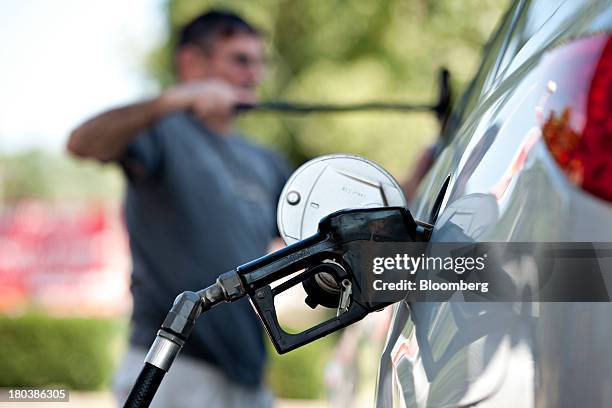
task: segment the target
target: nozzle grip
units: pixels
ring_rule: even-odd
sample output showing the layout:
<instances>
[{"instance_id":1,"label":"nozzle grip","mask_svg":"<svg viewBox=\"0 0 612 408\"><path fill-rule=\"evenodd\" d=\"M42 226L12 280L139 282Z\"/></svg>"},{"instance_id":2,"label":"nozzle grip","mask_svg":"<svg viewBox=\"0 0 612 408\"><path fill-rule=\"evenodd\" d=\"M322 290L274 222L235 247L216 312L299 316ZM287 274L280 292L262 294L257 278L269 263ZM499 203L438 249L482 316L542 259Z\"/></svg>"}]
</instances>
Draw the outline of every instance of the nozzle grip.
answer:
<instances>
[{"instance_id":1,"label":"nozzle grip","mask_svg":"<svg viewBox=\"0 0 612 408\"><path fill-rule=\"evenodd\" d=\"M391 303L366 302L361 295L361 281L366 269L362 265L354 263L355 259L353 255L361 251L362 244L374 245L379 242L411 242L428 241L432 226L422 223L416 223L408 210L402 207L382 207L378 208L342 210L331 214L321 220L316 234L276 252L240 266L236 270L255 309L279 354L285 353L349 325L365 317L369 313L381 309ZM334 260L342 263L347 275L335 278L347 279L351 282L352 292L350 303L347 310L335 317L297 334L288 333L280 326L274 303L274 297L297 283L301 283L316 272L315 266L326 260ZM302 270L306 271L273 288L269 285Z\"/></svg>"},{"instance_id":2,"label":"nozzle grip","mask_svg":"<svg viewBox=\"0 0 612 408\"><path fill-rule=\"evenodd\" d=\"M369 311L362 305L356 302L352 302L347 311L336 317L321 323L300 333L293 334L285 332L279 323L274 303L274 294L272 289L268 284L256 291L250 298L252 304L260 318L275 348L279 354L283 354L318 339L347 326L365 317Z\"/></svg>"}]
</instances>

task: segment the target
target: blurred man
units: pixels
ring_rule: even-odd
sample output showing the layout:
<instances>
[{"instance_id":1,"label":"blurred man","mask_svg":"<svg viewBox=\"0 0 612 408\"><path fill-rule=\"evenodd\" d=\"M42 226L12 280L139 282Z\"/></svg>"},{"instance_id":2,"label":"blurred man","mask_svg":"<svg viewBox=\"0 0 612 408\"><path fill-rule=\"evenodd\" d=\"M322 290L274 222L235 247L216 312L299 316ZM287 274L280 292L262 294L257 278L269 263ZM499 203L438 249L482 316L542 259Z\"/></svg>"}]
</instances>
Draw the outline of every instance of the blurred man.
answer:
<instances>
[{"instance_id":1,"label":"blurred man","mask_svg":"<svg viewBox=\"0 0 612 408\"><path fill-rule=\"evenodd\" d=\"M195 290L211 284L218 275L266 253L267 246L276 235L275 214L277 199L289 173L284 162L272 152L253 145L236 135L233 129L235 105L255 102L255 91L264 74L264 51L261 37L256 29L235 14L212 11L200 16L183 28L174 56L178 84L152 99L105 112L80 125L70 136L67 149L75 155L120 163L128 179L125 214L133 261L132 290L134 302L129 350L115 380L115 393L120 403L125 399L143 363L146 352L175 297L184 290ZM244 301L217 307L200 319L184 349L158 392L153 405L168 407L197 407L271 406L272 398L262 385L265 352L260 323L248 304Z\"/></svg>"}]
</instances>

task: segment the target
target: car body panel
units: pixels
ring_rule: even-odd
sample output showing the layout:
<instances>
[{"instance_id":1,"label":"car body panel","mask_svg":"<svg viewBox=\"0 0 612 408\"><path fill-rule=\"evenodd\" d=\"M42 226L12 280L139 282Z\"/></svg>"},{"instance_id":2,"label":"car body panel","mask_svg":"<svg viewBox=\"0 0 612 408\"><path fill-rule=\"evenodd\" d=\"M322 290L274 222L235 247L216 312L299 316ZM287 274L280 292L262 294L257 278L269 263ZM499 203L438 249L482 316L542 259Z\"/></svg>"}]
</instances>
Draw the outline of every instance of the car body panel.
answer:
<instances>
[{"instance_id":1,"label":"car body panel","mask_svg":"<svg viewBox=\"0 0 612 408\"><path fill-rule=\"evenodd\" d=\"M612 6L610 2L568 2L525 1L514 3L506 14L483 59L483 65L455 111L445 131L448 143L421 184L411 208L415 219L436 222L431 241L499 241L503 242L578 241L612 241L612 205L581 190L569 181L553 159L542 137L543 118L539 114L551 92L551 82L563 67L554 67L549 57L556 48L612 27ZM612 356L605 342L612 338L611 305L588 303L423 303L408 304L404 302L395 306L392 324L381 360L377 391L377 406L433 407L470 406L572 407L579 404L589 406L612 406ZM439 215L432 220L431 212L441 193L443 197ZM440 191L448 178L448 186L445 192ZM569 84L554 82L560 89Z\"/></svg>"}]
</instances>

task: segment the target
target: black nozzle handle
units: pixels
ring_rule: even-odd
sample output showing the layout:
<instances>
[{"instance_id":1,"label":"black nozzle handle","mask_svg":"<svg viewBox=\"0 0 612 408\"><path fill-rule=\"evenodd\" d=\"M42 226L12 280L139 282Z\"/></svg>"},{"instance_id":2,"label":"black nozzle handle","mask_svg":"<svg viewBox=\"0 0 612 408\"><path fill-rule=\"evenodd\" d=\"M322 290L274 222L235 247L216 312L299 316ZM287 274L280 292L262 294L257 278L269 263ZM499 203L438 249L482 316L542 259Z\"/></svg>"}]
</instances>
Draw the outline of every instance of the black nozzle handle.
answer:
<instances>
[{"instance_id":1,"label":"black nozzle handle","mask_svg":"<svg viewBox=\"0 0 612 408\"><path fill-rule=\"evenodd\" d=\"M324 254L333 250L336 246L334 242L329 239L328 235L319 231L314 235L267 255L237 267L236 271L245 285L244 290L250 295L257 289L274 282L306 267L314 261L320 258L324 259Z\"/></svg>"},{"instance_id":2,"label":"black nozzle handle","mask_svg":"<svg viewBox=\"0 0 612 408\"><path fill-rule=\"evenodd\" d=\"M252 303L264 326L276 350L279 354L283 354L316 340L347 326L363 318L369 313L368 309L358 302L352 302L346 312L299 333L289 333L285 331L279 323L274 301L275 295L274 290L268 285L257 290L251 298Z\"/></svg>"}]
</instances>

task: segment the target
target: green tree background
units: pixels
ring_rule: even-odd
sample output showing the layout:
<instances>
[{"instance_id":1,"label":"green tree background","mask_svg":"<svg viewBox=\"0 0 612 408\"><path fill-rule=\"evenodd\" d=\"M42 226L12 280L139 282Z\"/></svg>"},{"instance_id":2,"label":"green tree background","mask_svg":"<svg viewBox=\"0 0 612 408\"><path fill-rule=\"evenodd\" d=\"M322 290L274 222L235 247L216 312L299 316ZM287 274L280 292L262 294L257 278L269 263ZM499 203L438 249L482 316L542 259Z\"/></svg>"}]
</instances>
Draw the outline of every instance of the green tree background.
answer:
<instances>
[{"instance_id":1,"label":"green tree background","mask_svg":"<svg viewBox=\"0 0 612 408\"><path fill-rule=\"evenodd\" d=\"M438 69L445 65L451 72L455 94L464 87L477 67L481 50L507 5L507 1L487 0L458 1L454 0L259 0L169 0L164 4L168 37L144 62L150 74L164 87L173 83L172 50L178 28L202 11L212 7L237 11L264 31L270 62L268 77L261 90L262 100L344 103L378 100L430 103L436 98ZM426 113L414 114L371 112L337 114L279 115L272 113L246 113L239 119L239 126L248 137L286 154L294 166L318 155L337 152L360 154L380 163L399 179L405 178L417 154L436 138L438 127L434 115ZM121 189L121 175L117 168L69 159L64 155L41 152L25 152L17 155L0 155L0 202L12 202L28 197L56 200L76 200L81 199L118 200Z\"/></svg>"},{"instance_id":2,"label":"green tree background","mask_svg":"<svg viewBox=\"0 0 612 408\"><path fill-rule=\"evenodd\" d=\"M172 51L178 28L209 7L235 10L264 31L271 63L268 79L261 90L263 100L277 99L294 101L339 102L356 102L370 100L405 101L423 103L433 102L437 92L436 86L438 69L443 65L451 70L455 90L462 87L475 69L481 48L503 11L505 3L491 0L464 2L449 0L378 0L311 0L307 1L273 0L252 1L246 0L168 0L167 7L168 41L152 55L149 64L152 73L164 86L172 83ZM345 152L363 155L380 163L399 178L404 177L417 153L436 137L438 127L434 116L430 114L361 112L330 115L313 114L300 117L267 113L248 113L240 121L241 129L252 138L285 153L296 166L311 157L334 152Z\"/></svg>"}]
</instances>

